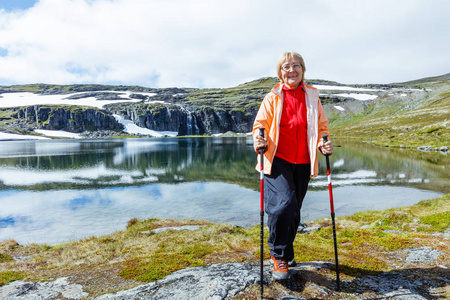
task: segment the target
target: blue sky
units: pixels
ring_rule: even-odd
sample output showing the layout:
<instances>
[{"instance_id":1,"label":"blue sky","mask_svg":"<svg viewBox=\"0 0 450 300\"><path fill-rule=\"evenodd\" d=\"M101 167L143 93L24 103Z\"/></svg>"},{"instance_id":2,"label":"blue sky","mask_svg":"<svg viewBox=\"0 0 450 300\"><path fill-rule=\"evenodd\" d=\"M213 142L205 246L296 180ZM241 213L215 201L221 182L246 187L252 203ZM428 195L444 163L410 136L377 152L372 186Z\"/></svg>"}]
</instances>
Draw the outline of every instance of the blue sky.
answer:
<instances>
[{"instance_id":1,"label":"blue sky","mask_svg":"<svg viewBox=\"0 0 450 300\"><path fill-rule=\"evenodd\" d=\"M0 9L3 9L7 11L18 10L22 10L30 8L38 1L36 0L0 0Z\"/></svg>"},{"instance_id":2,"label":"blue sky","mask_svg":"<svg viewBox=\"0 0 450 300\"><path fill-rule=\"evenodd\" d=\"M419 0L348 0L344 1L326 0L230 0L224 1L202 0L72 0L0 1L0 85L35 83L69 84L86 83L134 85L152 87L229 87L266 76L276 76L275 69L276 60L284 51L296 51L303 55L306 65L305 79L323 79L347 83L393 83L450 73L450 41L448 33L450 26L450 0L423 1Z\"/></svg>"}]
</instances>

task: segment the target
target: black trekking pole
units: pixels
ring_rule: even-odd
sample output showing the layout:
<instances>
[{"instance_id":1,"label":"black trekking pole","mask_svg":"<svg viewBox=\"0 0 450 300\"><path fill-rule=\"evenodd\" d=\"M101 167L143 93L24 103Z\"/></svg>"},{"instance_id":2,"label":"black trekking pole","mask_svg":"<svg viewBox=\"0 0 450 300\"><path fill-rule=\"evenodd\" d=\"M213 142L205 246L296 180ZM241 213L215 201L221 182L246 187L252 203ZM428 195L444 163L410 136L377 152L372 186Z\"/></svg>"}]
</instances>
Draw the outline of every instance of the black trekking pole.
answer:
<instances>
[{"instance_id":1,"label":"black trekking pole","mask_svg":"<svg viewBox=\"0 0 450 300\"><path fill-rule=\"evenodd\" d=\"M263 297L263 273L264 269L263 264L264 257L263 259L264 227L264 155L265 147L258 148L260 155L260 213L261 221L260 219L261 224L260 233L261 237L260 246L260 290L261 300ZM259 128L259 135L264 138L264 132L265 128Z\"/></svg>"},{"instance_id":2,"label":"black trekking pole","mask_svg":"<svg viewBox=\"0 0 450 300\"><path fill-rule=\"evenodd\" d=\"M337 291L341 290L340 289L339 267L338 259L337 244L336 234L335 223L335 216L333 198L332 188L331 175L330 169L329 154L325 154L326 158L327 170L328 183L330 200L331 213L332 223L333 232L334 244L335 257L336 271L336 275ZM323 142L324 143L328 142L328 135L327 134L323 135L322 134Z\"/></svg>"}]
</instances>

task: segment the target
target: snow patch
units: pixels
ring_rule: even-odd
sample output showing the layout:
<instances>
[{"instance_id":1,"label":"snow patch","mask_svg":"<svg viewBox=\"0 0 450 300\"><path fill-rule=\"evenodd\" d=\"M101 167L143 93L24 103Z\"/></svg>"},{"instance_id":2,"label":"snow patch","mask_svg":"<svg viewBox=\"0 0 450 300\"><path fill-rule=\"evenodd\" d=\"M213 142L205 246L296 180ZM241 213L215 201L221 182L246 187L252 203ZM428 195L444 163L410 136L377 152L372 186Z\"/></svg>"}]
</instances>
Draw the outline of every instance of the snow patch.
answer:
<instances>
[{"instance_id":1,"label":"snow patch","mask_svg":"<svg viewBox=\"0 0 450 300\"><path fill-rule=\"evenodd\" d=\"M359 88L352 87L346 86L339 86L321 85L312 85L316 88L320 90L334 90L353 91L371 91L375 92L378 91L382 91L379 89Z\"/></svg>"},{"instance_id":2,"label":"snow patch","mask_svg":"<svg viewBox=\"0 0 450 300\"><path fill-rule=\"evenodd\" d=\"M135 134L150 135L156 137L173 136L177 136L178 132L174 131L156 131L141 127L140 127L133 123L133 121L124 119L124 117L117 115L113 115L119 123L120 123L125 127L124 131L130 134Z\"/></svg>"},{"instance_id":3,"label":"snow patch","mask_svg":"<svg viewBox=\"0 0 450 300\"><path fill-rule=\"evenodd\" d=\"M47 130L43 130L37 129L33 131L44 136L57 137L62 137L69 138L78 139L82 138L80 134L76 133L73 133L65 131Z\"/></svg>"},{"instance_id":4,"label":"snow patch","mask_svg":"<svg viewBox=\"0 0 450 300\"><path fill-rule=\"evenodd\" d=\"M338 96L350 98L355 98L353 99L364 101L377 99L376 98L379 96L375 95L365 94L351 93L344 93L340 94L335 94L335 96Z\"/></svg>"},{"instance_id":5,"label":"snow patch","mask_svg":"<svg viewBox=\"0 0 450 300\"><path fill-rule=\"evenodd\" d=\"M102 108L108 104L127 102L131 102L133 103L143 101L140 99L130 99L131 92L103 91L98 91L101 92L118 93L125 94L125 98L120 94L121 100L98 100L94 97L90 97L78 99L65 99L71 96L83 94L79 92L70 94L52 95L43 95L26 92L18 93L5 93L1 94L0 103L0 108L5 108L22 106L41 105L75 105ZM91 91L90 93L95 93L95 91Z\"/></svg>"},{"instance_id":6,"label":"snow patch","mask_svg":"<svg viewBox=\"0 0 450 300\"><path fill-rule=\"evenodd\" d=\"M3 140L21 140L40 139L50 139L45 137L40 136L26 135L15 134L0 132L0 141Z\"/></svg>"}]
</instances>

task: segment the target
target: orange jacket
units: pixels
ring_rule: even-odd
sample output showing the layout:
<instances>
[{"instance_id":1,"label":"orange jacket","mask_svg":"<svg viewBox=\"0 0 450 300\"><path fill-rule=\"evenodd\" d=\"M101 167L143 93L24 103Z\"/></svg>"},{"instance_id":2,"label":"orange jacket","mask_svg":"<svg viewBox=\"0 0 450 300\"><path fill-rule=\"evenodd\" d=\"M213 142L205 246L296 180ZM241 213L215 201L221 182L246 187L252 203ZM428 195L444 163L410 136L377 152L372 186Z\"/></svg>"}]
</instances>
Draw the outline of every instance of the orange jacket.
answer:
<instances>
[{"instance_id":1,"label":"orange jacket","mask_svg":"<svg viewBox=\"0 0 450 300\"><path fill-rule=\"evenodd\" d=\"M279 134L279 128L281 117L283 101L282 83L278 83L265 97L262 102L254 122L253 129L253 140L259 133L259 127L265 128L265 134L268 138L268 145L264 155L264 174L271 174L272 163L277 149ZM319 99L319 92L316 88L303 84L303 88L305 92L305 102L307 109L307 124L308 148L312 167L311 170L311 177L316 177L318 174L318 164L317 153L318 147L323 143L322 134L329 134L328 127L328 121L325 115L323 108ZM260 172L259 159L256 168ZM254 150L258 153L257 149Z\"/></svg>"}]
</instances>

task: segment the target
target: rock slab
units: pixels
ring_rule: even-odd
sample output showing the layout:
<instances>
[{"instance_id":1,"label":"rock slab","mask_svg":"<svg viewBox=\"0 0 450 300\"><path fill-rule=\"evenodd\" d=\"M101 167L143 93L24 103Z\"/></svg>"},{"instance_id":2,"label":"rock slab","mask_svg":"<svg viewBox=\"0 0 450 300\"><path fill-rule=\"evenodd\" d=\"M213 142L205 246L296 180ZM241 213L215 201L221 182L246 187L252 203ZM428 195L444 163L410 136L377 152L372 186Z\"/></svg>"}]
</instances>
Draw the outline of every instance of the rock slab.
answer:
<instances>
[{"instance_id":1,"label":"rock slab","mask_svg":"<svg viewBox=\"0 0 450 300\"><path fill-rule=\"evenodd\" d=\"M420 247L418 248L414 248L406 250L409 253L407 259L406 257L406 261L412 262L425 261L433 261L439 257L441 255L442 255L446 254L442 252L431 248L429 247Z\"/></svg>"},{"instance_id":2,"label":"rock slab","mask_svg":"<svg viewBox=\"0 0 450 300\"><path fill-rule=\"evenodd\" d=\"M0 288L0 299L9 300L16 299L14 300L27 299L40 299L44 300L49 299L54 299L59 296L69 299L81 299L87 297L88 293L83 292L81 285L68 283L67 278L63 277L51 282L26 282L18 280Z\"/></svg>"},{"instance_id":3,"label":"rock slab","mask_svg":"<svg viewBox=\"0 0 450 300\"><path fill-rule=\"evenodd\" d=\"M257 264L243 263L227 263L208 266L189 268L178 271L160 280L131 289L111 294L105 294L94 299L99 300L148 299L197 299L206 300L225 299L235 295L251 284L259 283L260 275L260 266ZM266 267L265 274L269 275L269 267Z\"/></svg>"}]
</instances>

